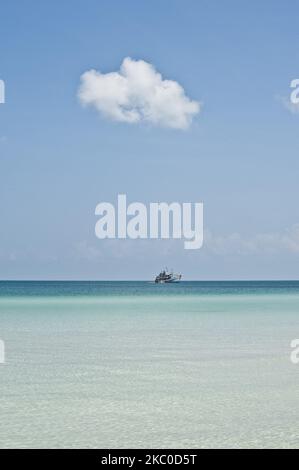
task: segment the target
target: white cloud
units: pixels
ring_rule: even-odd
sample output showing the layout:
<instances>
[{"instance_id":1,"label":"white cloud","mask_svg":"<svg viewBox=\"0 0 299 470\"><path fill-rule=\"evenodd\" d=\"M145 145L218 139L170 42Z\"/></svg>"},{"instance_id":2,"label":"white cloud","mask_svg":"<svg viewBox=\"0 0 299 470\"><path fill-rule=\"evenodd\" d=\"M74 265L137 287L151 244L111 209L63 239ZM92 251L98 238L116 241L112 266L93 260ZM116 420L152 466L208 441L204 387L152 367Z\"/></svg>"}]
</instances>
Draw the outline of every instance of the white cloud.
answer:
<instances>
[{"instance_id":1,"label":"white cloud","mask_svg":"<svg viewBox=\"0 0 299 470\"><path fill-rule=\"evenodd\" d=\"M272 232L256 234L249 237L244 237L238 233L230 234L226 236L214 236L211 232L207 231L204 237L204 246L211 252L218 255L239 254L239 255L256 254L277 254L282 253L299 254L299 224L295 224L291 228L287 229L282 232Z\"/></svg>"},{"instance_id":2,"label":"white cloud","mask_svg":"<svg viewBox=\"0 0 299 470\"><path fill-rule=\"evenodd\" d=\"M182 86L175 81L163 79L160 73L156 71L153 65L142 60L134 60L128 57L123 60L119 71L106 73L94 70L89 70L82 75L78 95L80 101L82 105L95 107L101 114L110 119L130 123L136 123L144 121L159 126L180 129L188 128L193 118L200 110L200 103L192 100L187 97Z\"/></svg>"},{"instance_id":3,"label":"white cloud","mask_svg":"<svg viewBox=\"0 0 299 470\"><path fill-rule=\"evenodd\" d=\"M80 241L80 242L74 244L74 250L78 258L82 259L91 260L97 259L102 257L103 254L102 251L84 241Z\"/></svg>"}]
</instances>

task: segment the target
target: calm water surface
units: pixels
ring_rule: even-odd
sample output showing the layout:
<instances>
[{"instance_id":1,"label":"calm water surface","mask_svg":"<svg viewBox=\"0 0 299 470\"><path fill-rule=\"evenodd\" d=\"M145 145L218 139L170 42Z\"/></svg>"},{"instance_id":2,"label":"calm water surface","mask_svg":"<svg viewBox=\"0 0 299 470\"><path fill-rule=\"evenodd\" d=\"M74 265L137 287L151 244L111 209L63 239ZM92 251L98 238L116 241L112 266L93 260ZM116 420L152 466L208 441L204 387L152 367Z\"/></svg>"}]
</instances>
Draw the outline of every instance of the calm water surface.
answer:
<instances>
[{"instance_id":1,"label":"calm water surface","mask_svg":"<svg viewBox=\"0 0 299 470\"><path fill-rule=\"evenodd\" d=\"M290 362L290 340L299 337L299 281L286 282L185 282L175 285L157 285L147 282L0 282L0 338L5 341L6 363L0 366L0 447L96 447L100 448L165 447L299 447L299 366Z\"/></svg>"}]
</instances>

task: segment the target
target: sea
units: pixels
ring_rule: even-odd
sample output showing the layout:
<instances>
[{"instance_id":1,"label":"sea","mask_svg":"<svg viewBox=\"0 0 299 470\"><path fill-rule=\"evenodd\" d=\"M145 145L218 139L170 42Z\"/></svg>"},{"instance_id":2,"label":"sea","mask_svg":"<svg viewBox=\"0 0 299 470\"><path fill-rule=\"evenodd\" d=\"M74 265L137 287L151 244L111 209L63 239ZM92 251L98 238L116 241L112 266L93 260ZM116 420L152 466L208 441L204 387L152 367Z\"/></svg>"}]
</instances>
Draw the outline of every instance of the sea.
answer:
<instances>
[{"instance_id":1,"label":"sea","mask_svg":"<svg viewBox=\"0 0 299 470\"><path fill-rule=\"evenodd\" d=\"M190 282L156 285L151 282L25 282L1 281L0 286L0 339L5 350L5 357L0 365L0 448L146 448L299 448L299 363L293 360L291 342L299 336L299 281Z\"/></svg>"}]
</instances>

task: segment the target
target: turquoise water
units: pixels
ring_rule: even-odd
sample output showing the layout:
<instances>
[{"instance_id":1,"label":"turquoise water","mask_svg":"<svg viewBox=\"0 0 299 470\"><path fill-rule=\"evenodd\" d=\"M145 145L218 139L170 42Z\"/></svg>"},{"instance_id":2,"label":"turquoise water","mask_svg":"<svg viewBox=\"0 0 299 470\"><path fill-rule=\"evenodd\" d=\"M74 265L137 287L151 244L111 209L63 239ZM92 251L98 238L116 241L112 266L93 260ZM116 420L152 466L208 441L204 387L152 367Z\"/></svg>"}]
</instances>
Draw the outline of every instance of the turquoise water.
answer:
<instances>
[{"instance_id":1,"label":"turquoise water","mask_svg":"<svg viewBox=\"0 0 299 470\"><path fill-rule=\"evenodd\" d=\"M290 361L290 340L299 337L299 282L185 282L175 285L157 285L146 282L0 282L0 339L5 341L6 363L0 366L0 447L42 448L47 447L119 448L176 447L206 448L213 447L299 447L299 366Z\"/></svg>"}]
</instances>

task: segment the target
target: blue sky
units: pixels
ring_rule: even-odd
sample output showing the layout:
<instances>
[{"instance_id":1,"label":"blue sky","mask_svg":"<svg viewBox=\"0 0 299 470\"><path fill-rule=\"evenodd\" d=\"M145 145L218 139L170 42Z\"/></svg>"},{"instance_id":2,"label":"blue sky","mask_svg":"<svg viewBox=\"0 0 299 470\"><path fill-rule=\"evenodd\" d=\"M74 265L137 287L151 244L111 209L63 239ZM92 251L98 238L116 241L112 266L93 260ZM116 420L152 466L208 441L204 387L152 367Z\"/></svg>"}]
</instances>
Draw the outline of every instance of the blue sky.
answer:
<instances>
[{"instance_id":1,"label":"blue sky","mask_svg":"<svg viewBox=\"0 0 299 470\"><path fill-rule=\"evenodd\" d=\"M299 4L295 1L280 2L198 1L66 1L40 2L31 0L1 2L0 57L0 78L6 83L6 103L0 106L0 279L149 279L164 265L180 270L188 279L282 279L299 278L298 182L299 114L291 113L282 101L289 97L291 80L299 77ZM93 68L104 73L118 71L124 57L144 60L154 65L164 78L177 81L190 99L204 103L201 111L187 130L165 128L144 123L130 124L108 120L92 109L80 106L77 95L81 74ZM130 201L152 202L159 201L204 201L206 241L202 250L187 252L180 241L99 241L94 234L96 204L101 201L115 202L118 193L126 193Z\"/></svg>"}]
</instances>

